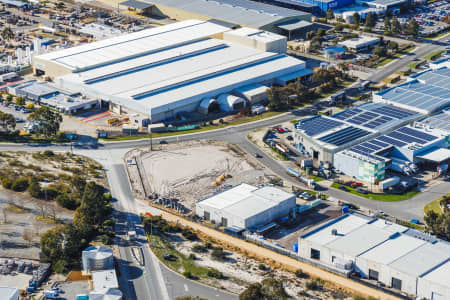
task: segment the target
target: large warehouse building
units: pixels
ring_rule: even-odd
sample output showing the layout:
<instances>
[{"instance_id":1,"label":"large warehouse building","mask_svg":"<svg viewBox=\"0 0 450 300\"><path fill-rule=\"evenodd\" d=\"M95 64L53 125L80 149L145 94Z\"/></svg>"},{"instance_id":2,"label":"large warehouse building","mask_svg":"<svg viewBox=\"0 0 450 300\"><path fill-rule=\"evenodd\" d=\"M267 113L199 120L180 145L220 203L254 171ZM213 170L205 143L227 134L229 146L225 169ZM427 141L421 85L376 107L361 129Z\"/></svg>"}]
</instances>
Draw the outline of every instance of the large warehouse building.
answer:
<instances>
[{"instance_id":1,"label":"large warehouse building","mask_svg":"<svg viewBox=\"0 0 450 300\"><path fill-rule=\"evenodd\" d=\"M274 221L279 218L290 214L296 206L296 196L271 186L265 186L260 188L246 184L239 185L200 201L196 203L196 214L206 220L214 221L216 224L220 224L225 227L255 230Z\"/></svg>"},{"instance_id":2,"label":"large warehouse building","mask_svg":"<svg viewBox=\"0 0 450 300\"><path fill-rule=\"evenodd\" d=\"M373 280L421 299L450 299L450 293L449 286L450 244L418 231L380 219L374 219L358 214L346 214L336 219L332 220L299 238L298 254L302 257L318 260L325 264L339 268L351 266L363 277Z\"/></svg>"},{"instance_id":3,"label":"large warehouse building","mask_svg":"<svg viewBox=\"0 0 450 300\"><path fill-rule=\"evenodd\" d=\"M207 21L212 19L233 24L238 26L242 26L269 31L275 33L286 34L286 31L279 27L283 25L295 23L302 21L311 21L312 17L310 13L275 6L246 0L217 0L213 1L205 0L152 0L147 3L152 4L151 14L155 15L164 16L180 21L195 19Z\"/></svg>"},{"instance_id":4,"label":"large warehouse building","mask_svg":"<svg viewBox=\"0 0 450 300\"><path fill-rule=\"evenodd\" d=\"M313 158L319 161L333 163L334 159L334 154L352 146L401 126L419 118L423 115L416 112L394 107L395 106L376 103L367 103L341 112L328 117L322 115L303 120L296 124L295 128L294 137L296 143L299 149L309 153Z\"/></svg>"},{"instance_id":5,"label":"large warehouse building","mask_svg":"<svg viewBox=\"0 0 450 300\"><path fill-rule=\"evenodd\" d=\"M218 106L227 111L238 110L247 105L243 98L230 95L235 90L250 86L255 88L297 79L310 73L305 70L306 63L283 53L261 51L244 45L246 37L259 47L266 41L267 47L281 52L286 40L275 35L259 33L248 36L241 32L229 42L224 34L229 28L205 21L189 20L133 33L89 44L41 55L34 58L34 66L36 73L55 77L55 83L63 88L76 91L102 100L102 104L109 103L114 112L132 115L140 114L147 117L133 121L145 126L150 115L153 122L173 119L179 114L198 110L203 102L207 109Z\"/></svg>"}]
</instances>

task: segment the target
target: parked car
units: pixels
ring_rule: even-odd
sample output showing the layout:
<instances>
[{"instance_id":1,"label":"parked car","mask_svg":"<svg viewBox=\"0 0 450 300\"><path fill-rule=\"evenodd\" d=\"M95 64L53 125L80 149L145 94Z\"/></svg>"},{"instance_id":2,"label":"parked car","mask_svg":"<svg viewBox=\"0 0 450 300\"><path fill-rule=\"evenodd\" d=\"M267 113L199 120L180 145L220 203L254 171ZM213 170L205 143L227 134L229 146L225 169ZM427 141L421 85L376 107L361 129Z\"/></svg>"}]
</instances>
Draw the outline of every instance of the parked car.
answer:
<instances>
[{"instance_id":1,"label":"parked car","mask_svg":"<svg viewBox=\"0 0 450 300\"><path fill-rule=\"evenodd\" d=\"M278 133L283 133L286 131L282 128L277 128L276 131L277 129Z\"/></svg>"},{"instance_id":2,"label":"parked car","mask_svg":"<svg viewBox=\"0 0 450 300\"><path fill-rule=\"evenodd\" d=\"M368 191L360 187L357 187L356 190L356 192L363 194L368 194Z\"/></svg>"},{"instance_id":3,"label":"parked car","mask_svg":"<svg viewBox=\"0 0 450 300\"><path fill-rule=\"evenodd\" d=\"M343 185L339 185L338 189L339 187L339 189L344 191L348 191L348 188L347 187Z\"/></svg>"},{"instance_id":4,"label":"parked car","mask_svg":"<svg viewBox=\"0 0 450 300\"><path fill-rule=\"evenodd\" d=\"M420 224L420 221L418 219L414 218L412 219L410 219L409 222L415 224Z\"/></svg>"}]
</instances>

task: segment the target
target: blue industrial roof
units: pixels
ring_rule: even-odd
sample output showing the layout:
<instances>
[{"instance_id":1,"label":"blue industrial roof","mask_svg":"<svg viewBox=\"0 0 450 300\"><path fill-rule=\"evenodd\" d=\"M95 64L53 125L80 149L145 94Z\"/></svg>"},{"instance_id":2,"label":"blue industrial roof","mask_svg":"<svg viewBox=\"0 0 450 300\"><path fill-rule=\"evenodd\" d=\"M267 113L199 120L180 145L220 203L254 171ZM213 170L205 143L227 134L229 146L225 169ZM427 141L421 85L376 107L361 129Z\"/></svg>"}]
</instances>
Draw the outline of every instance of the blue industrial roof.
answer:
<instances>
[{"instance_id":1,"label":"blue industrial roof","mask_svg":"<svg viewBox=\"0 0 450 300\"><path fill-rule=\"evenodd\" d=\"M303 120L296 124L296 128L304 131L305 134L309 136L314 136L332 129L345 124L345 123L335 120L327 118L320 116L316 116L305 120Z\"/></svg>"}]
</instances>

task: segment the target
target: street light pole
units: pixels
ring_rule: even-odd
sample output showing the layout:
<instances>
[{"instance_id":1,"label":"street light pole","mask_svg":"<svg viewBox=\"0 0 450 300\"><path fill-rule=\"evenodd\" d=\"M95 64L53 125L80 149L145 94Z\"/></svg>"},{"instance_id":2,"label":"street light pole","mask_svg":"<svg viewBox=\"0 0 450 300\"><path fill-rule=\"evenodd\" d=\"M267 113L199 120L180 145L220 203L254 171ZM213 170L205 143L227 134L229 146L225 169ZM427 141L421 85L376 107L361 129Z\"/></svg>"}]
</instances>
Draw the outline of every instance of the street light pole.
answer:
<instances>
[{"instance_id":1,"label":"street light pole","mask_svg":"<svg viewBox=\"0 0 450 300\"><path fill-rule=\"evenodd\" d=\"M150 125L149 129L150 135L150 151L152 151L152 117L151 108L150 111L150 115L149 113L150 119Z\"/></svg>"}]
</instances>

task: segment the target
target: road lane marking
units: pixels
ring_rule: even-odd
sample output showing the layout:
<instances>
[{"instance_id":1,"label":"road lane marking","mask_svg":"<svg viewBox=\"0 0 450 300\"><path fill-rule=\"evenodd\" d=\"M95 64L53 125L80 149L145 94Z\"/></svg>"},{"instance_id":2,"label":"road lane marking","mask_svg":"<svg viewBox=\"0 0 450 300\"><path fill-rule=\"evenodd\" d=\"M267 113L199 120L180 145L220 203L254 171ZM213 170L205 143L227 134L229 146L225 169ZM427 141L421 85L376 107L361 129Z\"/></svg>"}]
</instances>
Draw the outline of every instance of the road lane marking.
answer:
<instances>
[{"instance_id":1,"label":"road lane marking","mask_svg":"<svg viewBox=\"0 0 450 300\"><path fill-rule=\"evenodd\" d=\"M184 284L185 293L186 292L190 291L189 290L187 284Z\"/></svg>"}]
</instances>

